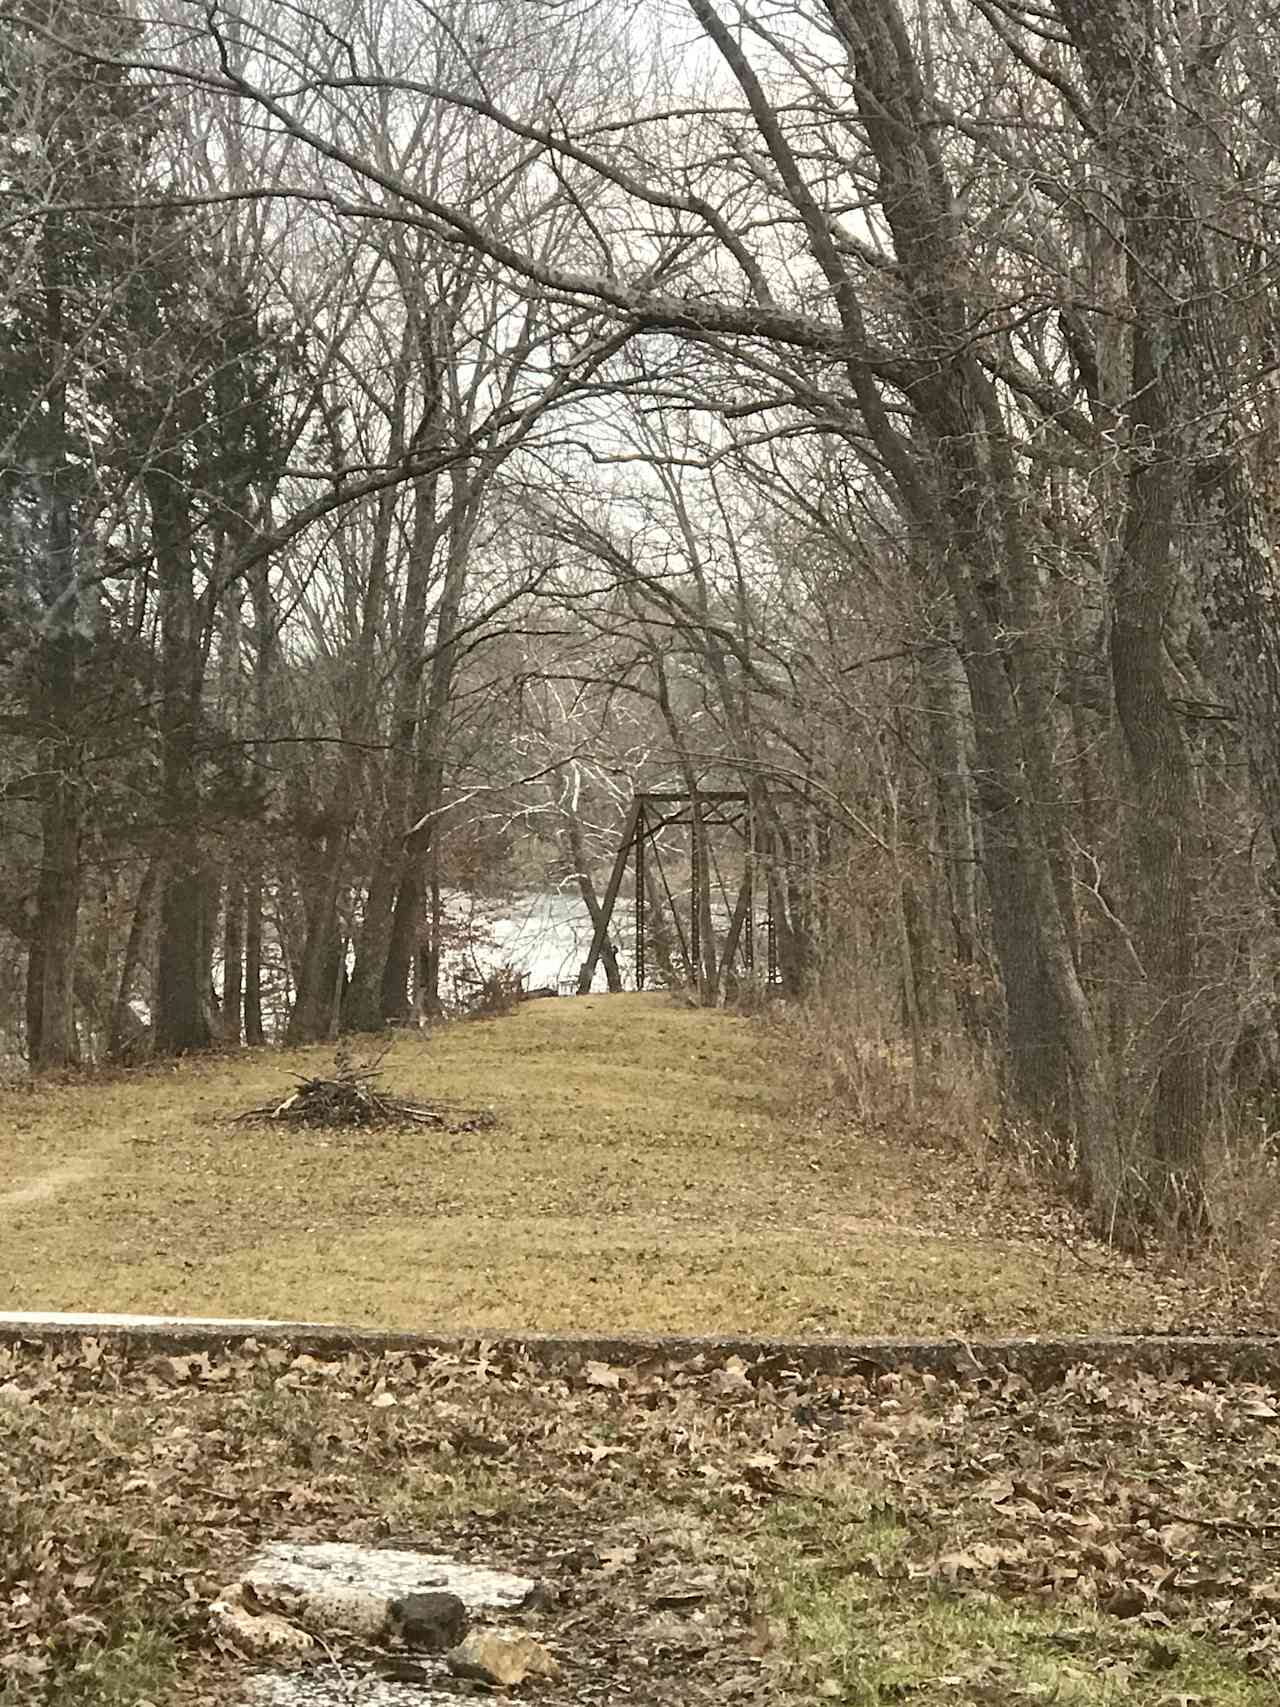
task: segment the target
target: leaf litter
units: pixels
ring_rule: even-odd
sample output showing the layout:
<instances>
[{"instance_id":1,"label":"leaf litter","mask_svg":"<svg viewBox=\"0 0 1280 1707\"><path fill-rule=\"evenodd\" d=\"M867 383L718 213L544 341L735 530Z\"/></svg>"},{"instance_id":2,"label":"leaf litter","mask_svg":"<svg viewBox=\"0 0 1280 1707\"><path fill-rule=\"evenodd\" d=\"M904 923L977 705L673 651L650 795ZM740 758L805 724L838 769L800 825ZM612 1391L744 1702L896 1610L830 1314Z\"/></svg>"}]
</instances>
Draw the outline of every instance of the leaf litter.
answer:
<instances>
[{"instance_id":1,"label":"leaf litter","mask_svg":"<svg viewBox=\"0 0 1280 1707\"><path fill-rule=\"evenodd\" d=\"M1017 1374L799 1373L782 1358L710 1357L549 1371L522 1353L478 1342L467 1351L312 1357L248 1340L216 1353L153 1356L87 1337L70 1348L29 1342L0 1348L0 1702L212 1707L242 1699L250 1667L209 1618L220 1589L267 1547L373 1545L525 1576L535 1588L500 1620L553 1654L558 1675L531 1675L518 1691L552 1703L703 1704L817 1699L880 1702L1269 1700L1280 1685L1280 1404L1269 1386L1076 1368L1042 1391ZM414 1675L416 1655L331 1635L317 1662L352 1682ZM467 1696L482 1684L432 1675L432 1690Z\"/></svg>"}]
</instances>

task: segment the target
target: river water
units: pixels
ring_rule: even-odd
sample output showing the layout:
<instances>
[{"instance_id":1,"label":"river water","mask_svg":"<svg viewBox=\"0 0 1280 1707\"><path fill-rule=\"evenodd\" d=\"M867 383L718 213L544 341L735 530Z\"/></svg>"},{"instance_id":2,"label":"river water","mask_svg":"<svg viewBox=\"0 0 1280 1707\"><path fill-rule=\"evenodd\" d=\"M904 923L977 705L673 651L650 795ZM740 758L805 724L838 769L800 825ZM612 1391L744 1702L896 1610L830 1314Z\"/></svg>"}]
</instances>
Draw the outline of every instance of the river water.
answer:
<instances>
[{"instance_id":1,"label":"river water","mask_svg":"<svg viewBox=\"0 0 1280 1707\"><path fill-rule=\"evenodd\" d=\"M481 902L460 893L445 895L445 913L448 935L466 937L465 945L447 948L442 957L441 993L447 1001L452 995L464 996L467 989L506 965L522 974L527 989L550 988L568 993L575 989L580 967L586 959L592 938L592 925L587 908L576 891L533 891L495 902ZM630 900L616 909L610 935L619 952L619 965L625 989L635 988ZM593 989L607 988L603 966L597 968Z\"/></svg>"}]
</instances>

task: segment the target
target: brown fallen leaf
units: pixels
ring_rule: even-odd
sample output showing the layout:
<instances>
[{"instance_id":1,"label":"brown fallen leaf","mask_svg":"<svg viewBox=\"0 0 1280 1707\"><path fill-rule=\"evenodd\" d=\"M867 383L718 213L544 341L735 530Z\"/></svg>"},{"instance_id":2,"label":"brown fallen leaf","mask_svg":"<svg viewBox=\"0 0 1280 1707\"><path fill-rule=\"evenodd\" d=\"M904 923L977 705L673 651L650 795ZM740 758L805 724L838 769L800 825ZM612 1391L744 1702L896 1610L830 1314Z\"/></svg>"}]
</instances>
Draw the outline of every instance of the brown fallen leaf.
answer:
<instances>
[{"instance_id":1,"label":"brown fallen leaf","mask_svg":"<svg viewBox=\"0 0 1280 1707\"><path fill-rule=\"evenodd\" d=\"M588 1386L602 1389L619 1390L622 1384L622 1372L602 1362L591 1360L584 1364L584 1378Z\"/></svg>"}]
</instances>

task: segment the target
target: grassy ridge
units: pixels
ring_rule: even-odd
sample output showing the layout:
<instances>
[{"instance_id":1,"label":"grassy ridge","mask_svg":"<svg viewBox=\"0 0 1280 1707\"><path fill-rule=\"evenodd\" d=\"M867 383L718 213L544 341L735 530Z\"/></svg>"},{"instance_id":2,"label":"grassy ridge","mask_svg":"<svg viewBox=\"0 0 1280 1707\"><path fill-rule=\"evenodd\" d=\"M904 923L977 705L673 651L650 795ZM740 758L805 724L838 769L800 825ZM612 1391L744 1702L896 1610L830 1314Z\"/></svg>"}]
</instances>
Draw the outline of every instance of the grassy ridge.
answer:
<instances>
[{"instance_id":1,"label":"grassy ridge","mask_svg":"<svg viewBox=\"0 0 1280 1707\"><path fill-rule=\"evenodd\" d=\"M686 1009L659 995L533 1003L509 1018L398 1040L383 1069L398 1094L495 1107L495 1128L467 1134L266 1131L233 1125L234 1115L331 1062L331 1049L255 1053L0 1093L0 1309L99 1309L338 1320L412 1329L752 1332L785 1334L1026 1332L1185 1325L1193 1308L1180 1287L1084 1246L1014 1180L964 1150L901 1134L860 1134L804 1111L807 1070L783 1033L737 1016Z\"/></svg>"}]
</instances>

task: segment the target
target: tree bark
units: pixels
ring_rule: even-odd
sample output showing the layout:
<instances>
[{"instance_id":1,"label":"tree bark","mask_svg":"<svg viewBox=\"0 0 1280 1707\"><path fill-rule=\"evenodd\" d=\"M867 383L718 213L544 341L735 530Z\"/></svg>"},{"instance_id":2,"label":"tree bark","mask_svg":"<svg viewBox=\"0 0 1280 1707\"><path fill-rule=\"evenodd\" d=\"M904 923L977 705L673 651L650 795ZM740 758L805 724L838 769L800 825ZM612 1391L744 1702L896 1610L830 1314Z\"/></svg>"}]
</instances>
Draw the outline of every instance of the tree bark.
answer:
<instances>
[{"instance_id":1,"label":"tree bark","mask_svg":"<svg viewBox=\"0 0 1280 1707\"><path fill-rule=\"evenodd\" d=\"M384 1002L384 985L393 936L398 877L401 873L405 829L413 799L414 758L426 638L428 595L434 558L441 531L435 515L437 479L432 475L414 483L413 528L400 627L386 805L376 832L378 842L364 906L353 971L344 1002L343 1023L345 1030L378 1030L387 1019L407 1011L407 1001L396 1000L388 1011Z\"/></svg>"},{"instance_id":2,"label":"tree bark","mask_svg":"<svg viewBox=\"0 0 1280 1707\"><path fill-rule=\"evenodd\" d=\"M265 1042L262 1002L263 913L261 879L256 873L245 883L245 938L243 1003L245 1044L259 1046Z\"/></svg>"},{"instance_id":3,"label":"tree bark","mask_svg":"<svg viewBox=\"0 0 1280 1707\"><path fill-rule=\"evenodd\" d=\"M228 876L225 888L222 958L222 1040L234 1048L241 1043L244 1011L245 935L245 907L246 889L243 880L233 874Z\"/></svg>"},{"instance_id":4,"label":"tree bark","mask_svg":"<svg viewBox=\"0 0 1280 1707\"><path fill-rule=\"evenodd\" d=\"M447 726L456 666L455 644L470 561L470 548L477 517L477 492L468 489L465 472L454 475L447 563L439 598L426 704L419 725L415 796L416 821L405 836L403 858L382 983L382 1011L387 1018L407 1016L410 1012L409 983L421 922L426 866L438 846L444 797Z\"/></svg>"},{"instance_id":5,"label":"tree bark","mask_svg":"<svg viewBox=\"0 0 1280 1707\"><path fill-rule=\"evenodd\" d=\"M974 717L977 795L983 819L983 850L996 947L1005 992L1012 1091L1029 1114L1056 1130L1075 1132L1083 1191L1100 1225L1111 1225L1122 1184L1114 1111L1093 1019L1074 961L1049 813L1054 796L1047 755L1052 751L1035 589L1023 522L1025 492L989 381L975 358L969 309L976 287L921 78L898 0L830 0L831 16L853 55L857 107L878 169L878 195L893 242L913 351L921 364L908 396L922 435L913 460L862 376L858 376L869 422L905 502L932 544L954 607ZM861 309L820 218L809 220L812 245L830 277L850 333L861 332Z\"/></svg>"},{"instance_id":6,"label":"tree bark","mask_svg":"<svg viewBox=\"0 0 1280 1707\"><path fill-rule=\"evenodd\" d=\"M166 841L157 950L155 1037L157 1051L172 1054L207 1048L211 1040L205 1001L204 869L199 847L200 830L196 743L203 668L194 584L190 511L185 469L175 456L160 457L143 477L152 517L153 550L160 589L161 641L161 805Z\"/></svg>"},{"instance_id":7,"label":"tree bark","mask_svg":"<svg viewBox=\"0 0 1280 1707\"><path fill-rule=\"evenodd\" d=\"M47 480L41 480L45 533L37 594L45 612L45 624L36 646L35 717L43 733L40 796L41 851L34 934L28 960L26 1007L28 1057L33 1069L44 1070L73 1064L79 1057L74 1015L74 989L81 888L79 742L75 727L78 682L76 625L79 612L76 529L70 487L72 472L68 462L67 383L62 371L68 359L64 293L63 220L54 214L44 224L40 244L45 330L52 372L48 403L50 444Z\"/></svg>"},{"instance_id":8,"label":"tree bark","mask_svg":"<svg viewBox=\"0 0 1280 1707\"><path fill-rule=\"evenodd\" d=\"M1139 5L1102 10L1062 0L1058 9L1074 40L1095 98L1102 165L1123 218L1126 293L1131 314L1129 362L1121 399L1124 510L1112 586L1111 662L1114 697L1136 785L1133 820L1144 986L1137 1016L1154 1086L1143 1125L1154 1210L1189 1232L1197 1229L1204 1207L1202 1178L1207 1066L1198 1008L1202 983L1199 924L1197 803L1193 770L1181 720L1169 694L1165 633L1178 586L1178 545L1208 468L1211 482L1240 476L1216 421L1227 404L1220 334L1202 305L1212 276L1183 152L1171 133L1177 121L1162 99L1163 73L1154 12ZM1247 519L1243 539L1233 537L1238 501L1197 531L1191 555L1205 554L1223 569L1233 611L1245 618L1231 636L1231 652L1252 703L1250 748L1257 772L1280 782L1275 626L1261 614ZM1256 691L1263 695L1270 726L1259 731ZM1236 561L1225 565L1223 546L1237 545ZM1211 612L1223 577L1203 601Z\"/></svg>"},{"instance_id":9,"label":"tree bark","mask_svg":"<svg viewBox=\"0 0 1280 1707\"><path fill-rule=\"evenodd\" d=\"M79 908L81 885L78 779L66 772L72 754L59 743L51 756L57 769L45 785L41 815L41 865L37 891L35 928L28 958L27 997L28 1057L33 1070L42 1071L74 1064L80 1058L74 1016L74 998ZM55 664L48 677L51 687L63 672Z\"/></svg>"},{"instance_id":10,"label":"tree bark","mask_svg":"<svg viewBox=\"0 0 1280 1707\"><path fill-rule=\"evenodd\" d=\"M331 826L318 841L307 866L304 899L306 922L304 946L296 974L296 993L285 1036L291 1044L321 1040L329 1036L342 954L342 935L337 909L343 886L342 866L346 850L347 834L345 824Z\"/></svg>"}]
</instances>

